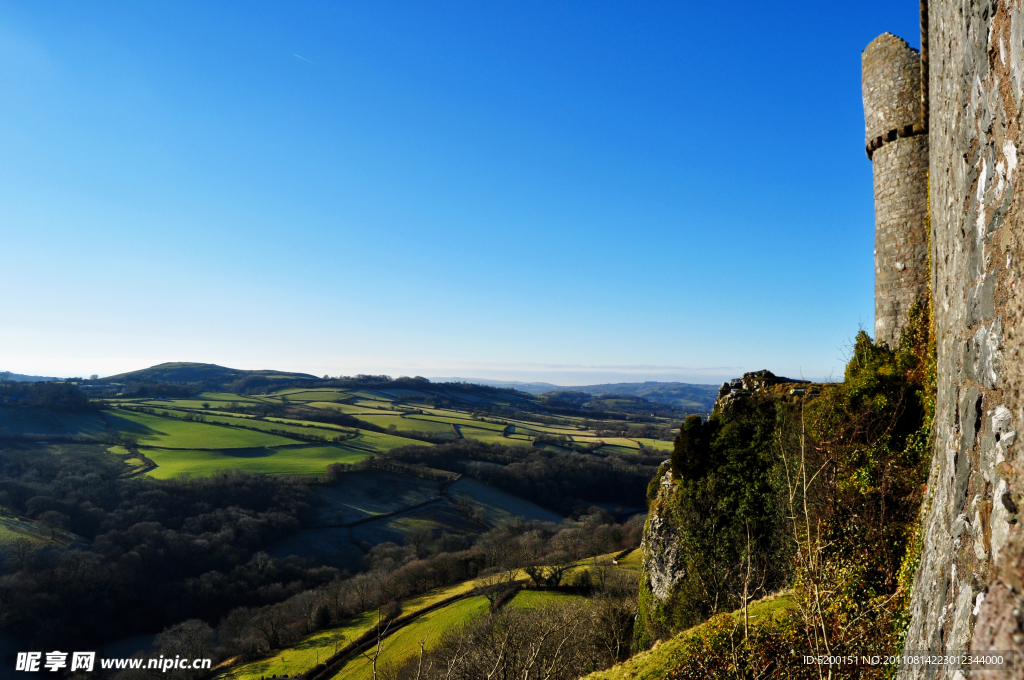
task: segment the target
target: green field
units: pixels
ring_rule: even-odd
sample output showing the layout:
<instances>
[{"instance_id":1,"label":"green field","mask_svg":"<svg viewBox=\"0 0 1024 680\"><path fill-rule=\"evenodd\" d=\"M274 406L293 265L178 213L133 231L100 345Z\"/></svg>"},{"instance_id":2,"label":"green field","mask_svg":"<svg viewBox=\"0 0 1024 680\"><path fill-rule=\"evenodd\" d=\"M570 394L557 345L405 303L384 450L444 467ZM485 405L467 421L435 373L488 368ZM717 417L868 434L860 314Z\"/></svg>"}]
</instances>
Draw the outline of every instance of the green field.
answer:
<instances>
[{"instance_id":1,"label":"green field","mask_svg":"<svg viewBox=\"0 0 1024 680\"><path fill-rule=\"evenodd\" d=\"M134 437L143 445L182 449L210 449L247 448L286 445L298 443L294 440L272 434L164 417L146 413L138 413L120 409L105 412L108 421L121 435Z\"/></svg>"},{"instance_id":2,"label":"green field","mask_svg":"<svg viewBox=\"0 0 1024 680\"><path fill-rule=\"evenodd\" d=\"M530 427L526 427L522 425L512 425L506 430L508 434L516 434L534 436L532 437L555 434L552 432L546 431L536 428Z\"/></svg>"},{"instance_id":3,"label":"green field","mask_svg":"<svg viewBox=\"0 0 1024 680\"><path fill-rule=\"evenodd\" d=\"M523 446L528 447L532 445L532 440L515 438L507 438L492 430L483 430L473 427L461 426L460 430L463 436L468 439L473 439L493 444L499 444L507 446Z\"/></svg>"},{"instance_id":4,"label":"green field","mask_svg":"<svg viewBox=\"0 0 1024 680\"><path fill-rule=\"evenodd\" d=\"M224 470L237 469L247 472L263 474L322 474L328 464L336 462L351 464L367 458L369 452L348 448L341 444L304 444L291 442L289 446L250 448L236 448L216 450L156 449L139 445L139 451L157 463L158 467L146 474L155 478L172 478L184 473L199 475L208 475Z\"/></svg>"},{"instance_id":5,"label":"green field","mask_svg":"<svg viewBox=\"0 0 1024 680\"><path fill-rule=\"evenodd\" d=\"M601 447L597 450L604 454L615 452L628 455L637 453L639 449L636 447L630 447L615 445L606 445Z\"/></svg>"},{"instance_id":6,"label":"green field","mask_svg":"<svg viewBox=\"0 0 1024 680\"><path fill-rule=\"evenodd\" d=\"M516 425L548 434L573 436L579 434L585 434L587 432L571 425L551 425L531 422L515 419L508 419L509 424L516 426Z\"/></svg>"},{"instance_id":7,"label":"green field","mask_svg":"<svg viewBox=\"0 0 1024 680\"><path fill-rule=\"evenodd\" d=\"M626 569L641 569L643 556L641 549L635 549L622 558L618 560L618 567Z\"/></svg>"},{"instance_id":8,"label":"green field","mask_svg":"<svg viewBox=\"0 0 1024 680\"><path fill-rule=\"evenodd\" d=\"M416 416L418 419L453 424L466 427L472 427L478 429L499 433L505 430L507 424L501 423L492 423L464 417L442 416L430 415L424 415Z\"/></svg>"},{"instance_id":9,"label":"green field","mask_svg":"<svg viewBox=\"0 0 1024 680\"><path fill-rule=\"evenodd\" d=\"M561 604L571 602L579 602L586 601L584 597L577 595L555 591L521 590L508 602L506 606L518 609L534 609L545 606Z\"/></svg>"},{"instance_id":10,"label":"green field","mask_svg":"<svg viewBox=\"0 0 1024 680\"><path fill-rule=\"evenodd\" d=\"M365 612L343 622L335 627L312 634L290 648L277 651L269 657L240 666L217 677L224 680L255 680L276 675L285 675L293 677L312 668L318 661L323 662L346 644L372 628L376 622L376 612ZM409 615L445 599L468 592L477 585L477 581L468 581L439 589L402 601L402 615Z\"/></svg>"},{"instance_id":11,"label":"green field","mask_svg":"<svg viewBox=\"0 0 1024 680\"><path fill-rule=\"evenodd\" d=\"M323 389L307 390L287 390L275 393L273 396L286 395L289 401L300 402L307 402L316 401L331 402L344 400L352 397L351 393L328 388Z\"/></svg>"},{"instance_id":12,"label":"green field","mask_svg":"<svg viewBox=\"0 0 1024 680\"><path fill-rule=\"evenodd\" d=\"M378 665L378 670L382 664L396 665L418 654L420 641L425 640L425 649L429 651L435 646L445 632L470 622L487 611L489 604L484 596L474 596L454 603L444 608L427 613L386 638ZM333 676L332 680L373 680L371 662L361 655L350 660Z\"/></svg>"},{"instance_id":13,"label":"green field","mask_svg":"<svg viewBox=\"0 0 1024 680\"><path fill-rule=\"evenodd\" d=\"M305 406L329 410L333 410L343 413L357 416L361 414L382 415L390 414L399 416L402 412L393 410L389 406L385 409L352 404L326 401L317 401L315 402L306 402Z\"/></svg>"},{"instance_id":14,"label":"green field","mask_svg":"<svg viewBox=\"0 0 1024 680\"><path fill-rule=\"evenodd\" d=\"M290 677L295 677L327 659L339 649L364 633L376 624L376 612L366 612L346 621L337 627L318 632L305 638L294 646L277 652L271 656L241 666L216 677L225 680L261 680L267 677L284 675Z\"/></svg>"},{"instance_id":15,"label":"green field","mask_svg":"<svg viewBox=\"0 0 1024 680\"><path fill-rule=\"evenodd\" d=\"M450 424L428 419L418 416L403 417L398 415L359 415L360 419L384 428L394 425L398 432L407 431L418 431L436 434L454 434Z\"/></svg>"},{"instance_id":16,"label":"green field","mask_svg":"<svg viewBox=\"0 0 1024 680\"><path fill-rule=\"evenodd\" d=\"M241 405L261 403L262 399L258 397L252 397L228 393L205 392L187 399L173 398L166 399L146 398L127 398L110 400L116 403L127 403L144 405L156 407L165 406L175 406L189 408L202 408L202 403L209 403L213 409L230 403L237 403Z\"/></svg>"},{"instance_id":17,"label":"green field","mask_svg":"<svg viewBox=\"0 0 1024 680\"><path fill-rule=\"evenodd\" d=\"M674 447L674 442L645 438L640 438L635 440L646 448L652 448L670 453Z\"/></svg>"},{"instance_id":18,"label":"green field","mask_svg":"<svg viewBox=\"0 0 1024 680\"><path fill-rule=\"evenodd\" d=\"M286 433L283 437L289 434L324 436L329 439L349 433L351 429L333 425L301 421L272 418L264 418L229 416L217 413L206 415L206 422L226 425L269 432Z\"/></svg>"},{"instance_id":19,"label":"green field","mask_svg":"<svg viewBox=\"0 0 1024 680\"><path fill-rule=\"evenodd\" d=\"M522 400L497 394L483 397L454 389L437 391L401 389L292 388L250 397L210 391L187 399L151 400L114 400L153 408L154 415L119 409L106 412L112 426L123 436L134 437L163 469L152 472L153 476L170 477L185 471L201 474L232 468L282 474L319 474L330 461L351 462L370 454L404 446L430 445L401 435L419 431L445 439L455 435L491 444L529 448L541 437L566 436L565 446L537 445L541 449L570 452L572 443L601 444L597 453L636 454L642 447L668 453L674 443L650 439L637 440L625 437L598 437L595 431L578 429L581 417L537 416L547 422L534 422L519 413L513 419L476 410L494 405L516 406ZM233 402L240 404L292 405L296 407L340 411L388 431L382 433L293 418L232 413L221 409ZM308 443L310 439L340 445L341 449L323 448L303 454L285 447ZM399 405L399 398L443 398L456 405L436 408L415 401ZM487 508L488 523L505 522L505 511ZM203 415L204 421L185 421L188 411ZM81 424L51 426L86 432ZM25 432L25 423L16 423L13 428ZM160 453L157 448L181 450Z\"/></svg>"}]
</instances>

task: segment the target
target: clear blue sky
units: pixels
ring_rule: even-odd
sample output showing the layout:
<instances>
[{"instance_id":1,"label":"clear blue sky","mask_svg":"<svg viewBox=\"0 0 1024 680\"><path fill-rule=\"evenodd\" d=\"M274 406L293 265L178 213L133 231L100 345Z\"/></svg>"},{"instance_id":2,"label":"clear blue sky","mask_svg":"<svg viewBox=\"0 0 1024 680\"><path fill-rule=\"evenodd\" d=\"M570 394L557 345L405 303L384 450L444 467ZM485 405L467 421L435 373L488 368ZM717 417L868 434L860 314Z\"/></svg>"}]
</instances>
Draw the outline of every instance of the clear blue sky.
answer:
<instances>
[{"instance_id":1,"label":"clear blue sky","mask_svg":"<svg viewBox=\"0 0 1024 680\"><path fill-rule=\"evenodd\" d=\"M645 379L713 382L761 367L794 377L841 377L847 347L859 328L873 324L871 165L863 152L860 51L884 30L919 44L917 2L810 3L474 2L256 3L0 2L0 370L47 375L111 374L167 361L194 361L331 374L375 373L541 380L562 384Z\"/></svg>"}]
</instances>

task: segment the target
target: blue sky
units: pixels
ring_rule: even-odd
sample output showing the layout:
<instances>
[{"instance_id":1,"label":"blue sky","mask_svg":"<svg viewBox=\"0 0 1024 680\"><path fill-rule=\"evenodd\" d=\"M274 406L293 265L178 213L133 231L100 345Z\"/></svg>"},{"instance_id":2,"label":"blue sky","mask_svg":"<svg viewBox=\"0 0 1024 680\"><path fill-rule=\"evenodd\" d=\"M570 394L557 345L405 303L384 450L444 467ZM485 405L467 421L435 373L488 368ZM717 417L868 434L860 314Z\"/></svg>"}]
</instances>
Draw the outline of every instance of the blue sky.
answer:
<instances>
[{"instance_id":1,"label":"blue sky","mask_svg":"<svg viewBox=\"0 0 1024 680\"><path fill-rule=\"evenodd\" d=\"M647 379L713 382L763 367L789 376L839 377L852 336L873 323L871 166L863 151L859 53L879 32L890 31L918 46L917 3L732 3L522 2L254 3L0 2L0 287L0 370L49 375L111 374L167 361L192 361L331 374L451 375L573 384Z\"/></svg>"}]
</instances>

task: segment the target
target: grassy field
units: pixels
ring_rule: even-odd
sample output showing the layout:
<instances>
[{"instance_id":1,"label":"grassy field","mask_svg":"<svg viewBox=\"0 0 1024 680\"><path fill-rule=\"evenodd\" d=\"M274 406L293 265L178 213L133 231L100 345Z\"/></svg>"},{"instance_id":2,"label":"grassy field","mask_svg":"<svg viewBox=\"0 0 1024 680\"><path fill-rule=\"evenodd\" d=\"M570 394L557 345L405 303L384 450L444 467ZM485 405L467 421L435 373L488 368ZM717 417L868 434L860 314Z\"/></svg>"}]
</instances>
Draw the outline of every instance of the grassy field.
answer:
<instances>
[{"instance_id":1,"label":"grassy field","mask_svg":"<svg viewBox=\"0 0 1024 680\"><path fill-rule=\"evenodd\" d=\"M507 428L506 432L509 434L514 434L527 435L533 437L555 434L553 432L541 430L542 429L520 425L514 425Z\"/></svg>"},{"instance_id":2,"label":"grassy field","mask_svg":"<svg viewBox=\"0 0 1024 680\"><path fill-rule=\"evenodd\" d=\"M598 451L605 454L614 452L627 455L635 454L639 451L637 447L629 447L618 445L607 445L599 447Z\"/></svg>"},{"instance_id":3,"label":"grassy field","mask_svg":"<svg viewBox=\"0 0 1024 680\"><path fill-rule=\"evenodd\" d=\"M208 423L224 424L232 426L269 432L274 430L278 433L295 434L302 436L320 436L332 438L342 435L351 430L329 425L309 423L301 421L292 421L281 419L242 417L214 414L206 415Z\"/></svg>"},{"instance_id":4,"label":"grassy field","mask_svg":"<svg viewBox=\"0 0 1024 680\"><path fill-rule=\"evenodd\" d=\"M647 438L640 438L635 440L637 442L641 444L646 448L651 448L671 453L674 447L674 442L670 441L666 441Z\"/></svg>"},{"instance_id":5,"label":"grassy field","mask_svg":"<svg viewBox=\"0 0 1024 680\"><path fill-rule=\"evenodd\" d=\"M502 423L493 423L464 417L442 416L427 414L425 415L415 416L419 419L459 425L459 426L468 427L500 433L506 428L506 424Z\"/></svg>"},{"instance_id":6,"label":"grassy field","mask_svg":"<svg viewBox=\"0 0 1024 680\"><path fill-rule=\"evenodd\" d=\"M394 410L390 408L379 408L361 405L323 401L306 402L305 406L328 410L332 410L351 415L358 416L362 414L375 415L399 415L403 412Z\"/></svg>"},{"instance_id":7,"label":"grassy field","mask_svg":"<svg viewBox=\"0 0 1024 680\"><path fill-rule=\"evenodd\" d=\"M294 677L330 657L334 652L372 628L376 622L376 612L366 612L346 621L339 626L318 632L304 639L294 646L280 651L273 655L241 666L217 677L223 680L261 680L268 677L284 675Z\"/></svg>"},{"instance_id":8,"label":"grassy field","mask_svg":"<svg viewBox=\"0 0 1024 680\"><path fill-rule=\"evenodd\" d=\"M6 407L0 407L0 437L27 434L93 437L102 437L107 433L102 417L97 413L74 414L64 413L54 413L41 410Z\"/></svg>"},{"instance_id":9,"label":"grassy field","mask_svg":"<svg viewBox=\"0 0 1024 680\"><path fill-rule=\"evenodd\" d=\"M333 402L345 400L352 397L351 393L334 389L324 388L325 389L303 390L287 390L276 393L272 396L286 395L289 401L298 402L312 402L316 401L325 402Z\"/></svg>"},{"instance_id":10,"label":"grassy field","mask_svg":"<svg viewBox=\"0 0 1024 680\"><path fill-rule=\"evenodd\" d=\"M428 651L434 647L446 631L469 622L485 613L488 608L488 602L484 596L474 596L454 603L444 608L427 613L387 638L378 664L398 664L418 654L420 641L425 640L425 647ZM350 660L334 675L332 680L372 680L372 667L370 661L360 656Z\"/></svg>"},{"instance_id":11,"label":"grassy field","mask_svg":"<svg viewBox=\"0 0 1024 680\"><path fill-rule=\"evenodd\" d=\"M153 408L156 414L136 413L118 408L107 413L113 427L124 436L135 437L162 469L153 472L154 476L171 477L186 471L202 475L229 468L281 474L316 474L331 462L353 462L368 454L387 451L399 446L430 445L401 435L418 431L442 437L458 436L491 444L529 448L541 437L560 435L570 438L562 448L544 444L537 448L569 452L573 443L600 444L599 454L632 454L640 452L642 447L668 453L673 442L621 437L598 437L594 431L580 429L581 417L537 416L553 422L532 422L528 416L509 418L479 411L493 405L518 407L515 396L464 394L458 391L394 389L293 388L249 397L220 392L208 392L186 399L154 400L120 400ZM347 413L388 431L381 433L363 429L350 438L354 428L288 418L232 413L225 408L231 404L292 404ZM501 502L494 509L484 500L490 524L507 520L508 504ZM292 450L284 447L307 443L311 437L341 448L324 447ZM429 401L438 397L449 400L449 406L434 408ZM189 411L203 415L205 422L183 420ZM55 428L86 430L81 424L50 425ZM176 452L158 452L156 447L180 450ZM530 509L524 509L523 516L536 514ZM24 431L25 423L17 423L15 428ZM398 402L410 398L427 401ZM4 423L0 412L0 432Z\"/></svg>"},{"instance_id":12,"label":"grassy field","mask_svg":"<svg viewBox=\"0 0 1024 680\"><path fill-rule=\"evenodd\" d=\"M359 434L356 438L346 441L346 443L355 446L362 446L371 448L378 451L386 451L399 446L415 445L420 446L430 446L433 444L416 440L412 440L398 436L364 430L360 430Z\"/></svg>"},{"instance_id":13,"label":"grassy field","mask_svg":"<svg viewBox=\"0 0 1024 680\"><path fill-rule=\"evenodd\" d=\"M384 428L394 425L398 432L407 431L419 431L440 434L455 434L449 424L419 417L404 417L397 415L360 415L359 418Z\"/></svg>"},{"instance_id":14,"label":"grassy field","mask_svg":"<svg viewBox=\"0 0 1024 680\"><path fill-rule=\"evenodd\" d=\"M487 430L482 430L474 427L462 426L460 430L464 438L479 440L486 443L503 445L508 446L521 446L528 447L532 445L532 440L528 439L512 438L505 437L498 432Z\"/></svg>"},{"instance_id":15,"label":"grassy field","mask_svg":"<svg viewBox=\"0 0 1024 680\"><path fill-rule=\"evenodd\" d=\"M318 660L323 661L350 641L372 628L376 622L376 612L365 612L345 621L335 627L312 634L288 649L281 650L266 658L249 663L217 676L219 680L255 680L276 675L286 675L292 677L313 667ZM471 591L477 585L478 581L468 581L437 589L401 602L403 615L414 613L445 599Z\"/></svg>"},{"instance_id":16,"label":"grassy field","mask_svg":"<svg viewBox=\"0 0 1024 680\"><path fill-rule=\"evenodd\" d=\"M121 409L117 411L106 411L105 415L113 428L123 436L135 437L140 444L181 449L209 449L248 448L294 444L299 443L294 440L271 434L171 418L145 413L136 413Z\"/></svg>"},{"instance_id":17,"label":"grassy field","mask_svg":"<svg viewBox=\"0 0 1024 680\"><path fill-rule=\"evenodd\" d=\"M261 402L261 398L228 393L204 392L189 399L172 398L168 399L144 398L127 398L110 400L116 403L127 403L142 404L155 407L169 405L190 408L202 408L202 403L208 403L214 408L232 403L245 404L255 404Z\"/></svg>"},{"instance_id":18,"label":"grassy field","mask_svg":"<svg viewBox=\"0 0 1024 680\"><path fill-rule=\"evenodd\" d=\"M563 434L569 436L573 436L579 434L585 434L588 432L577 427L568 425L551 425L547 424L530 422L516 419L508 419L509 424L550 434Z\"/></svg>"},{"instance_id":19,"label":"grassy field","mask_svg":"<svg viewBox=\"0 0 1024 680\"><path fill-rule=\"evenodd\" d=\"M643 556L641 549L636 549L617 561L620 568L632 569L637 570L641 568Z\"/></svg>"},{"instance_id":20,"label":"grassy field","mask_svg":"<svg viewBox=\"0 0 1024 680\"><path fill-rule=\"evenodd\" d=\"M582 596L555 591L520 590L505 606L517 609L534 609L545 606L585 600Z\"/></svg>"},{"instance_id":21,"label":"grassy field","mask_svg":"<svg viewBox=\"0 0 1024 680\"><path fill-rule=\"evenodd\" d=\"M210 475L222 470L237 469L258 474L322 474L329 463L338 462L351 464L364 459L370 454L366 451L349 448L341 444L304 444L291 442L289 446L249 448L235 448L215 450L157 449L140 446L139 451L157 463L158 467L147 474L152 477L164 479L176 477L183 473L198 475Z\"/></svg>"}]
</instances>

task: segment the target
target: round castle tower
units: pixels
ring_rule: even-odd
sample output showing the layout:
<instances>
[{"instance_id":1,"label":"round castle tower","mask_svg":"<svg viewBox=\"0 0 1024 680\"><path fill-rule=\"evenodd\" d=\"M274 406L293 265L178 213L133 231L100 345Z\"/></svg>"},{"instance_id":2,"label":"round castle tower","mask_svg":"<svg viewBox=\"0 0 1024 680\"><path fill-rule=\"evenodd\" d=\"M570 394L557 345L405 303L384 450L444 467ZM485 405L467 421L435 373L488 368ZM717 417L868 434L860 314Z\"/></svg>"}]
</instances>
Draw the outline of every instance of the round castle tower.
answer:
<instances>
[{"instance_id":1,"label":"round castle tower","mask_svg":"<svg viewBox=\"0 0 1024 680\"><path fill-rule=\"evenodd\" d=\"M873 163L875 215L875 339L894 345L906 323L909 309L917 298L925 294L929 278L927 221L928 209L928 148L926 94L922 96L922 61L920 55L903 40L889 33L884 33L871 42L862 53L862 82L866 135L866 152Z\"/></svg>"}]
</instances>

